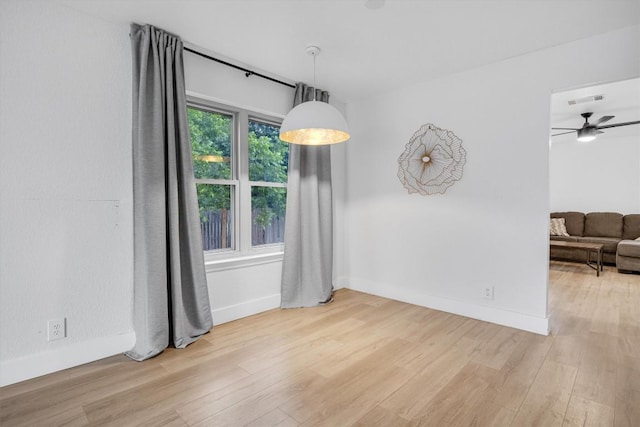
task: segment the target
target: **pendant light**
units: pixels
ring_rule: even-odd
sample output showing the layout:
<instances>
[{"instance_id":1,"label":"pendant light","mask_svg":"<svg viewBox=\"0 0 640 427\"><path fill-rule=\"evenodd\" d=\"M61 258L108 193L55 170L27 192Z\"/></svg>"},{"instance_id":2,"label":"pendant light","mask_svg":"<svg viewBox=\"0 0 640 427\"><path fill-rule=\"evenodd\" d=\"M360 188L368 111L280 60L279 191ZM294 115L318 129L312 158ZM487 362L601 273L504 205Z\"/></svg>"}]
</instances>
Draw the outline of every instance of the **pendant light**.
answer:
<instances>
[{"instance_id":1,"label":"pendant light","mask_svg":"<svg viewBox=\"0 0 640 427\"><path fill-rule=\"evenodd\" d=\"M293 108L283 120L280 130L280 139L286 142L301 145L326 145L344 142L350 138L346 121L340 112L328 103L315 100L315 59L321 50L316 46L308 46L305 51L314 57L314 96L312 101L304 102Z\"/></svg>"}]
</instances>

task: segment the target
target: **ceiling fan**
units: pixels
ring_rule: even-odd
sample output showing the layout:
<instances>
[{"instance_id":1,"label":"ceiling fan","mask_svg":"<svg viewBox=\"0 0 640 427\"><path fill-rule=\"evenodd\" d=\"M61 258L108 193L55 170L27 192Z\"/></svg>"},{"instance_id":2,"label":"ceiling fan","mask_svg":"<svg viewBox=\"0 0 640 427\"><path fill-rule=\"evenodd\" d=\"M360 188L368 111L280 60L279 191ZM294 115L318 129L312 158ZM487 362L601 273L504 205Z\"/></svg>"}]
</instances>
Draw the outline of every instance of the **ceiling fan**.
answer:
<instances>
[{"instance_id":1,"label":"ceiling fan","mask_svg":"<svg viewBox=\"0 0 640 427\"><path fill-rule=\"evenodd\" d=\"M586 142L593 141L597 135L603 133L600 129L603 129L617 127L640 124L640 121L625 122L605 125L602 125L616 116L603 116L594 122L589 124L589 119L593 113L591 112L585 112L580 115L586 120L582 127L583 128L552 128L552 130L566 130L570 131L551 135L552 136L557 136L577 132L577 140L581 142Z\"/></svg>"}]
</instances>

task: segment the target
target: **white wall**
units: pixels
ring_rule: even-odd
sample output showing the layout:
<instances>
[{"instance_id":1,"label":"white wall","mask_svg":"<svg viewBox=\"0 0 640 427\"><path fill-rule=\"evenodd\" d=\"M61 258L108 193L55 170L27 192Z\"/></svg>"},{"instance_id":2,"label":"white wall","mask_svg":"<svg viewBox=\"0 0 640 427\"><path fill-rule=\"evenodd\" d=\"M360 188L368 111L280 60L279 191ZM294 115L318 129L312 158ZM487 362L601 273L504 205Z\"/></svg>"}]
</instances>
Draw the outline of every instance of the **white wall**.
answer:
<instances>
[{"instance_id":1,"label":"white wall","mask_svg":"<svg viewBox=\"0 0 640 427\"><path fill-rule=\"evenodd\" d=\"M610 135L605 135L590 143L581 143L574 141L551 144L549 161L550 183L550 212L567 211L594 212L617 212L628 214L640 212L640 130L634 136L617 137Z\"/></svg>"},{"instance_id":2,"label":"white wall","mask_svg":"<svg viewBox=\"0 0 640 427\"><path fill-rule=\"evenodd\" d=\"M185 80L187 91L206 96L219 102L278 116L284 116L289 110L292 104L294 89L254 76L247 78L243 72L200 56L190 52L184 52ZM186 44L191 48L214 57L228 59L214 52L198 47ZM249 64L245 67L253 69Z\"/></svg>"},{"instance_id":3,"label":"white wall","mask_svg":"<svg viewBox=\"0 0 640 427\"><path fill-rule=\"evenodd\" d=\"M564 45L376 96L347 105L353 137L347 146L347 228L348 286L359 290L542 333L547 333L548 227L549 198L548 147L550 94L555 89L630 78L639 76L639 30L638 26ZM397 178L397 159L411 136L421 125L429 122L452 131L462 140L468 156L463 178L444 194L431 196L409 195ZM494 300L482 299L483 288L494 286ZM597 61L593 60L592 52L599 52Z\"/></svg>"},{"instance_id":4,"label":"white wall","mask_svg":"<svg viewBox=\"0 0 640 427\"><path fill-rule=\"evenodd\" d=\"M0 385L6 384L86 362L127 350L133 345L132 317L131 114L131 68L128 26L108 23L47 2L2 1L0 7L0 264ZM68 338L48 343L46 329L47 319L67 317Z\"/></svg>"}]
</instances>

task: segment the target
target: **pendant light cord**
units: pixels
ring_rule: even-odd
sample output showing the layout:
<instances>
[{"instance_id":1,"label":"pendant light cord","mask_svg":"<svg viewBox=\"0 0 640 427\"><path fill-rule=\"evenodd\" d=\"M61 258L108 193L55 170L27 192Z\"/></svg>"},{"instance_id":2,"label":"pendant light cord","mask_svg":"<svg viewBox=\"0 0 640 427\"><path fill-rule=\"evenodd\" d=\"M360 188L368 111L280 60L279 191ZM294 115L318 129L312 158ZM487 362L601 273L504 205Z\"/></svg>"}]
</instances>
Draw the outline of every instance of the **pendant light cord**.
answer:
<instances>
[{"instance_id":1,"label":"pendant light cord","mask_svg":"<svg viewBox=\"0 0 640 427\"><path fill-rule=\"evenodd\" d=\"M316 59L317 53L312 53L313 59L313 101L316 101Z\"/></svg>"},{"instance_id":2,"label":"pendant light cord","mask_svg":"<svg viewBox=\"0 0 640 427\"><path fill-rule=\"evenodd\" d=\"M317 91L316 84L316 57L321 51L319 47L311 45L310 45L306 47L306 52L313 57L313 88L312 86L313 92L313 101L316 101L316 89Z\"/></svg>"}]
</instances>

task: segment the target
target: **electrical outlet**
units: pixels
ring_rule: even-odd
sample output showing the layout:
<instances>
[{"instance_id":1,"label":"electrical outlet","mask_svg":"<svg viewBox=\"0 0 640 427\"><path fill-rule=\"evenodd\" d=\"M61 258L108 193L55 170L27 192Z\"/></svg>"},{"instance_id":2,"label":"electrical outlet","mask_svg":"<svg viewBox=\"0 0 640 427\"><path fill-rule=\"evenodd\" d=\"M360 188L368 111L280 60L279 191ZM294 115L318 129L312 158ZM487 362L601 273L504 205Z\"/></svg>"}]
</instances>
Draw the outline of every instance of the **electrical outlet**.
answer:
<instances>
[{"instance_id":1,"label":"electrical outlet","mask_svg":"<svg viewBox=\"0 0 640 427\"><path fill-rule=\"evenodd\" d=\"M56 319L52 319L47 322L48 337L47 335L48 341L52 341L64 338L66 337L66 318L60 318Z\"/></svg>"},{"instance_id":2,"label":"electrical outlet","mask_svg":"<svg viewBox=\"0 0 640 427\"><path fill-rule=\"evenodd\" d=\"M486 286L483 291L483 298L493 300L494 298L494 287L492 286Z\"/></svg>"}]
</instances>

